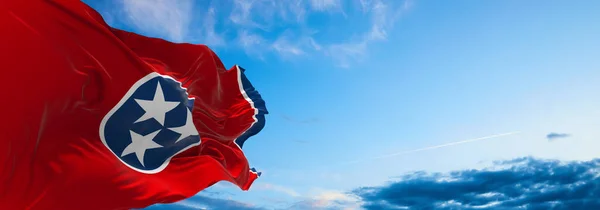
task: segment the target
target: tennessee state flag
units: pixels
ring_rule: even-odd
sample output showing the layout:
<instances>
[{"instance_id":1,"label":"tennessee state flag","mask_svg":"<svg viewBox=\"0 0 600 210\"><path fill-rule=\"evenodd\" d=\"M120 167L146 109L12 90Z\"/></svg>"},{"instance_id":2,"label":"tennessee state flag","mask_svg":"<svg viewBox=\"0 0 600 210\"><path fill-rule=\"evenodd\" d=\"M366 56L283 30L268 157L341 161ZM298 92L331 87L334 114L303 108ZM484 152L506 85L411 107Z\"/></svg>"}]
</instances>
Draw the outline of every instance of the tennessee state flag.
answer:
<instances>
[{"instance_id":1,"label":"tennessee state flag","mask_svg":"<svg viewBox=\"0 0 600 210\"><path fill-rule=\"evenodd\" d=\"M258 175L249 165L241 149L244 141L264 128L265 103L244 75L244 70L237 66L227 70L215 53L203 45L173 43L112 28L106 24L98 13L80 1L66 0L17 0L0 2L0 81L0 210L103 210L141 208L157 203L171 203L187 198L220 181L229 181L247 191Z\"/></svg>"}]
</instances>

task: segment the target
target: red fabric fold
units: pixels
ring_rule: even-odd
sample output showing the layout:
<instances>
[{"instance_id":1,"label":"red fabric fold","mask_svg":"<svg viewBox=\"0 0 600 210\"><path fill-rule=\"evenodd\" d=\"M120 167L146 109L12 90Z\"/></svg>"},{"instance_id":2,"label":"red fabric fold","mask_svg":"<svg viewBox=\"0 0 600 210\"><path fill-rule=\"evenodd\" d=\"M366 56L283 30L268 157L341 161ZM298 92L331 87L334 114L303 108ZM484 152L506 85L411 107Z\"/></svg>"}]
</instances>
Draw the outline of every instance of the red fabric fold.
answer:
<instances>
[{"instance_id":1,"label":"red fabric fold","mask_svg":"<svg viewBox=\"0 0 600 210\"><path fill-rule=\"evenodd\" d=\"M0 40L0 61L3 77L0 87L2 102L0 129L0 209L32 209L39 210L60 209L64 210L77 209L100 210L141 208L157 203L171 203L190 197L219 181L229 181L247 191L258 175L250 170L248 162L236 140L252 131L251 136L261 129L266 111L258 94L248 96L253 87L243 82L245 78L241 69L236 66L227 71L217 55L205 45L178 44L112 28L106 24L98 13L80 1L63 0L59 1L24 0L0 3L0 23L5 31ZM119 155L103 144L99 136L101 122L138 80L152 73L156 73L177 80L193 100L193 123L200 137L201 144L188 149L171 158L166 168L156 173L144 173L136 171L119 160Z\"/></svg>"}]
</instances>

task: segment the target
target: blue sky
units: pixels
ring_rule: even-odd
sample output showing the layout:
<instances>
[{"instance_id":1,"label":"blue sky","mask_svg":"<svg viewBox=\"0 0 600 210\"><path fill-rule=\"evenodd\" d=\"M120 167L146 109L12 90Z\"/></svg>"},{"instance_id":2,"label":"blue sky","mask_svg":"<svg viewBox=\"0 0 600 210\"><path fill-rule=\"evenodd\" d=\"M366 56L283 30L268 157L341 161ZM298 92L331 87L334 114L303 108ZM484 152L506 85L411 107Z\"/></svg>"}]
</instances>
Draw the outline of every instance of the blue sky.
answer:
<instances>
[{"instance_id":1,"label":"blue sky","mask_svg":"<svg viewBox=\"0 0 600 210\"><path fill-rule=\"evenodd\" d=\"M486 1L362 0L253 0L193 1L125 0L105 1L85 0L88 4L98 10L111 26L172 41L207 44L221 57L226 66L238 64L247 69L247 76L266 101L270 114L262 132L248 141L244 149L252 165L264 173L249 191L244 192L227 183L219 183L194 197L176 204L154 206L149 209L388 209L408 207L471 208L479 207L513 209L522 206L545 209L552 205L559 208L600 207L591 197L600 195L598 176L598 149L600 145L600 58L600 24L599 1L546 1L490 0ZM491 182L496 189L476 189L472 186ZM519 180L528 181L518 187ZM435 190L457 188L453 191Z\"/></svg>"}]
</instances>

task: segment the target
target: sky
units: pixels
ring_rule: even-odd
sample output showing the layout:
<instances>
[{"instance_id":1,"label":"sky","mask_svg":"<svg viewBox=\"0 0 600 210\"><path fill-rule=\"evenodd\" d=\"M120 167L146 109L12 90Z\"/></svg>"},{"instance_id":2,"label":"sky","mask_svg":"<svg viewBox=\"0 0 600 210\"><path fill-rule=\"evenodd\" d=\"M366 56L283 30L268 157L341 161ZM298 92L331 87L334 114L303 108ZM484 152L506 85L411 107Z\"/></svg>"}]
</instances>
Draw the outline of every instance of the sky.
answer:
<instances>
[{"instance_id":1,"label":"sky","mask_svg":"<svg viewBox=\"0 0 600 210\"><path fill-rule=\"evenodd\" d=\"M186 200L173 204L150 206L148 210L238 209L517 209L600 209L600 170L600 96L600 24L600 1L589 0L572 2L531 0L443 1L408 0L153 0L83 0L99 12L111 26L171 41L209 45L228 67L238 64L246 69L246 75L265 100L269 113L265 128L243 146L251 166L264 173L247 192L227 183L221 182Z\"/></svg>"}]
</instances>

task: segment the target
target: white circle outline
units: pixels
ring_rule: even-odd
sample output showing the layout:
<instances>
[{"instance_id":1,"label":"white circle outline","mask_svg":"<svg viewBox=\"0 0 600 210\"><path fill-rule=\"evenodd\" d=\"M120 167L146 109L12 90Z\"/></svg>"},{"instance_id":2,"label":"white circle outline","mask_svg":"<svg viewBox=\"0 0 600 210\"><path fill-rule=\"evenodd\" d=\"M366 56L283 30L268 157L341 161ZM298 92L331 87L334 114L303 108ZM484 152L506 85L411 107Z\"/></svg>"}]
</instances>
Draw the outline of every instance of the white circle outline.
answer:
<instances>
[{"instance_id":1,"label":"white circle outline","mask_svg":"<svg viewBox=\"0 0 600 210\"><path fill-rule=\"evenodd\" d=\"M187 96L187 89L182 86L181 82L180 82L169 76L159 74L155 72L152 72L134 83L126 93L121 99L105 116L101 122L99 130L99 135L102 142L113 155L120 161L125 165L132 169L141 173L148 174L155 174L160 172L166 168L170 162L172 158L180 153L185 151L192 147L197 146L201 144L201 139L199 135L199 141L184 148L172 155L163 162L162 165L155 169L151 170L142 170L130 165L121 159L108 145L105 138L104 134L104 130L107 122L112 116L133 94L139 87L147 82L152 79L159 77L172 80L178 84L185 91ZM193 100L195 98L187 98ZM195 129L195 125L193 125Z\"/></svg>"}]
</instances>

